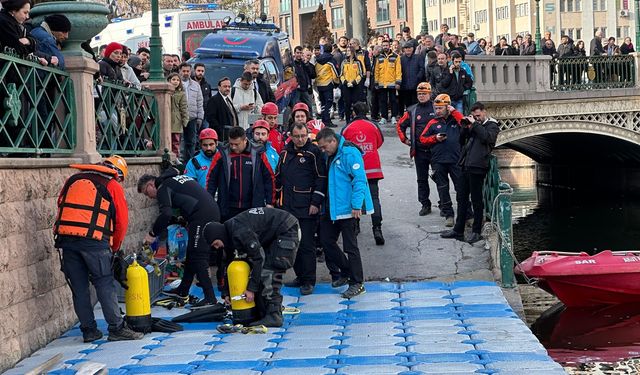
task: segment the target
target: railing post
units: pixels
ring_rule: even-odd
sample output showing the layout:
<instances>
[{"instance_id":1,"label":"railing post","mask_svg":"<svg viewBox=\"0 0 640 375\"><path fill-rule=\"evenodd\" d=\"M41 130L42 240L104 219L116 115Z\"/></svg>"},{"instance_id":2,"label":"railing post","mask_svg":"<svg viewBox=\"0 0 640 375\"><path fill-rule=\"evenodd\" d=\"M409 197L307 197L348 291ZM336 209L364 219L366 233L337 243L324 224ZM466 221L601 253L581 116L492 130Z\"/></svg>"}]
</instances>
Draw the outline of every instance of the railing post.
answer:
<instances>
[{"instance_id":1,"label":"railing post","mask_svg":"<svg viewBox=\"0 0 640 375\"><path fill-rule=\"evenodd\" d=\"M171 97L174 90L172 86L167 81L153 82L146 81L142 83L143 86L153 92L157 102L160 125L160 129L159 134L160 144L158 148L158 155L163 155L165 147L171 150ZM174 157L171 152L172 157Z\"/></svg>"},{"instance_id":2,"label":"railing post","mask_svg":"<svg viewBox=\"0 0 640 375\"><path fill-rule=\"evenodd\" d=\"M535 61L535 82L536 92L540 92L539 93L551 91L551 81L552 77L551 62L552 60L550 56L544 55L538 55L534 56Z\"/></svg>"},{"instance_id":3,"label":"railing post","mask_svg":"<svg viewBox=\"0 0 640 375\"><path fill-rule=\"evenodd\" d=\"M499 188L500 194L498 200L498 225L500 233L499 237L500 257L500 263L502 282L502 288L514 288L514 280L513 267L514 261L511 254L513 247L512 212L511 192L512 190L508 183L502 181Z\"/></svg>"},{"instance_id":4,"label":"railing post","mask_svg":"<svg viewBox=\"0 0 640 375\"><path fill-rule=\"evenodd\" d=\"M97 152L95 114L93 91L94 74L99 70L99 65L91 59L81 56L65 56L65 69L69 74L73 82L74 90L74 98L77 111L77 127L76 131L77 139L73 157L81 157L85 163L95 163L101 160L101 155Z\"/></svg>"},{"instance_id":5,"label":"railing post","mask_svg":"<svg viewBox=\"0 0 640 375\"><path fill-rule=\"evenodd\" d=\"M629 53L634 57L635 65L632 71L633 76L634 74L635 83L634 87L639 88L640 88L640 74L639 76L640 70L640 53L638 52Z\"/></svg>"}]
</instances>

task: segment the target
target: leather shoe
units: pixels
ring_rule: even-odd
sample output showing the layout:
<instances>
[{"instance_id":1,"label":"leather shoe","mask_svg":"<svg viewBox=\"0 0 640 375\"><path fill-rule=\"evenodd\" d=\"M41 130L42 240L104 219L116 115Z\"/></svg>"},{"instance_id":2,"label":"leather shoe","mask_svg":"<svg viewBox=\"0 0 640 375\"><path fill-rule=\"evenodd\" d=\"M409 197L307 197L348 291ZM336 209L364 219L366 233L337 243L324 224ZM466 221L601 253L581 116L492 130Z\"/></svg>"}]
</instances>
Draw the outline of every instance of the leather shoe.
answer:
<instances>
[{"instance_id":1,"label":"leather shoe","mask_svg":"<svg viewBox=\"0 0 640 375\"><path fill-rule=\"evenodd\" d=\"M419 216L425 216L431 213L432 212L431 207L430 205L423 205L420 211L419 212Z\"/></svg>"},{"instance_id":2,"label":"leather shoe","mask_svg":"<svg viewBox=\"0 0 640 375\"><path fill-rule=\"evenodd\" d=\"M468 243L473 244L483 239L483 238L480 234L476 233L472 233L470 237L467 240Z\"/></svg>"},{"instance_id":3,"label":"leather shoe","mask_svg":"<svg viewBox=\"0 0 640 375\"><path fill-rule=\"evenodd\" d=\"M457 231L452 230L449 230L445 231L440 234L441 238L443 238L450 239L448 238L456 239L462 241L464 240L464 234L456 232Z\"/></svg>"},{"instance_id":4,"label":"leather shoe","mask_svg":"<svg viewBox=\"0 0 640 375\"><path fill-rule=\"evenodd\" d=\"M303 285L298 278L295 278L294 280L290 282L286 282L284 285L287 287L291 287L296 288L303 286Z\"/></svg>"}]
</instances>

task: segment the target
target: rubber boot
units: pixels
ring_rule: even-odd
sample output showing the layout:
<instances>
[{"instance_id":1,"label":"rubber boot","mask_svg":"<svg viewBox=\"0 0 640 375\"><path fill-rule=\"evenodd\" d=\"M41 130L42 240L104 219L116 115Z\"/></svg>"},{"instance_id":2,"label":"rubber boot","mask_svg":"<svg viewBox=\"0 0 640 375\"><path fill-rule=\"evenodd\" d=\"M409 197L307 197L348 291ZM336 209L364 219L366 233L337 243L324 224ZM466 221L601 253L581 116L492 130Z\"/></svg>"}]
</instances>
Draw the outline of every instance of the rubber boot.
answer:
<instances>
[{"instance_id":1,"label":"rubber boot","mask_svg":"<svg viewBox=\"0 0 640 375\"><path fill-rule=\"evenodd\" d=\"M274 303L270 302L266 310L266 315L261 319L257 321L251 323L250 326L256 326L263 325L267 327L282 327L283 324L282 307L281 303Z\"/></svg>"},{"instance_id":2,"label":"rubber boot","mask_svg":"<svg viewBox=\"0 0 640 375\"><path fill-rule=\"evenodd\" d=\"M373 229L373 235L377 246L378 245L383 245L385 244L385 240L382 233L381 228L381 226L374 226Z\"/></svg>"}]
</instances>

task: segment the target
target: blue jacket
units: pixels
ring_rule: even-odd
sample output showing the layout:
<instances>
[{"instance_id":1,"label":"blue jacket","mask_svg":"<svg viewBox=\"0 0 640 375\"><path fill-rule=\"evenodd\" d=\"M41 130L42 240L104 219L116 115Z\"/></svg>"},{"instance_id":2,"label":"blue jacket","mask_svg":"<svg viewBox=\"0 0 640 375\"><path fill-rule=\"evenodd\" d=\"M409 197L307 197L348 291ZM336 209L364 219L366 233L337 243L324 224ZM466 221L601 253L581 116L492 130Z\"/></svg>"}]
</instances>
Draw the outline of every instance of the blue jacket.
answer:
<instances>
[{"instance_id":1,"label":"blue jacket","mask_svg":"<svg viewBox=\"0 0 640 375\"><path fill-rule=\"evenodd\" d=\"M60 49L58 49L56 41L54 37L49 33L41 26L38 26L30 31L31 36L37 40L36 48L36 52L39 52L48 56L47 60L50 61L50 56L56 56L59 61L58 68L62 70L65 68L64 57L62 54Z\"/></svg>"},{"instance_id":2,"label":"blue jacket","mask_svg":"<svg viewBox=\"0 0 640 375\"><path fill-rule=\"evenodd\" d=\"M185 169L184 174L196 180L202 187L206 188L207 180L208 173L212 162L213 157L211 158L207 157L204 152L200 151L187 163Z\"/></svg>"},{"instance_id":3,"label":"blue jacket","mask_svg":"<svg viewBox=\"0 0 640 375\"><path fill-rule=\"evenodd\" d=\"M278 153L271 144L271 142L267 141L265 145L265 154L268 160L272 170L275 173L277 165L278 165L279 158L279 154Z\"/></svg>"},{"instance_id":4,"label":"blue jacket","mask_svg":"<svg viewBox=\"0 0 640 375\"><path fill-rule=\"evenodd\" d=\"M410 58L403 54L401 57L402 81L400 87L401 90L416 90L419 83L424 81L425 77L424 66L424 62L423 58L419 55L414 53Z\"/></svg>"},{"instance_id":5,"label":"blue jacket","mask_svg":"<svg viewBox=\"0 0 640 375\"><path fill-rule=\"evenodd\" d=\"M348 219L352 217L352 210L364 208L365 214L370 214L374 212L372 200L364 167L364 163L362 155L359 149L353 144L345 140L342 136L338 136L339 142L337 152L333 157L329 158L328 173L328 193L330 216L331 220L337 220Z\"/></svg>"}]
</instances>

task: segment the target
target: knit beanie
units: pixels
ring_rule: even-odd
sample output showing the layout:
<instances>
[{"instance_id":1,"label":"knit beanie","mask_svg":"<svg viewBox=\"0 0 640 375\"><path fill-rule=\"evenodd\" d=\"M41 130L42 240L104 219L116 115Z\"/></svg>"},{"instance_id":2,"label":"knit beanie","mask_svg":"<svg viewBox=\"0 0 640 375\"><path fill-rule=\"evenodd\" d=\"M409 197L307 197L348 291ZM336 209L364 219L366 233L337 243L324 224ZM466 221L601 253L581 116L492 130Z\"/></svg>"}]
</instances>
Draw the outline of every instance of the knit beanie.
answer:
<instances>
[{"instance_id":1,"label":"knit beanie","mask_svg":"<svg viewBox=\"0 0 640 375\"><path fill-rule=\"evenodd\" d=\"M108 44L104 52L104 56L105 58L109 58L111 54L115 51L120 50L122 50L123 46L120 44L116 42L111 42L113 43Z\"/></svg>"},{"instance_id":2,"label":"knit beanie","mask_svg":"<svg viewBox=\"0 0 640 375\"><path fill-rule=\"evenodd\" d=\"M44 21L46 22L49 27L50 31L63 32L69 32L71 29L71 24L69 20L65 15L59 14L56 14L45 17Z\"/></svg>"},{"instance_id":3,"label":"knit beanie","mask_svg":"<svg viewBox=\"0 0 640 375\"><path fill-rule=\"evenodd\" d=\"M128 65L133 68L137 67L141 62L142 61L138 56L132 55L134 56L129 57L128 61Z\"/></svg>"}]
</instances>

